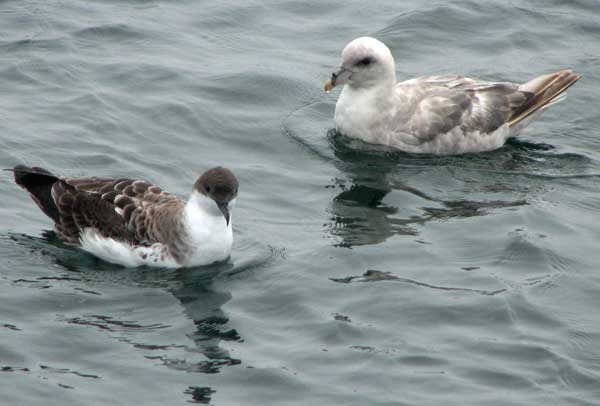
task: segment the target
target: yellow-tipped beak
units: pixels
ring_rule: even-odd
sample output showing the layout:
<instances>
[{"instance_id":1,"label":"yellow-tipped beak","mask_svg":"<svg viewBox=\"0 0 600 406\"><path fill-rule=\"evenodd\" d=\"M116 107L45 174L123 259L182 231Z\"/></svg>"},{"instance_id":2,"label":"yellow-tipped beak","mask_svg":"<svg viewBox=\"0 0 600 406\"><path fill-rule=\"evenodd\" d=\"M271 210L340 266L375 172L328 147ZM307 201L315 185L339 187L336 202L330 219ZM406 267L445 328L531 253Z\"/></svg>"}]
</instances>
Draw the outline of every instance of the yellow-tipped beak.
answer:
<instances>
[{"instance_id":1,"label":"yellow-tipped beak","mask_svg":"<svg viewBox=\"0 0 600 406\"><path fill-rule=\"evenodd\" d=\"M341 66L336 72L332 73L330 79L325 82L324 87L325 92L329 93L333 88L339 85L342 85L346 83L350 80L352 74L351 70Z\"/></svg>"}]
</instances>

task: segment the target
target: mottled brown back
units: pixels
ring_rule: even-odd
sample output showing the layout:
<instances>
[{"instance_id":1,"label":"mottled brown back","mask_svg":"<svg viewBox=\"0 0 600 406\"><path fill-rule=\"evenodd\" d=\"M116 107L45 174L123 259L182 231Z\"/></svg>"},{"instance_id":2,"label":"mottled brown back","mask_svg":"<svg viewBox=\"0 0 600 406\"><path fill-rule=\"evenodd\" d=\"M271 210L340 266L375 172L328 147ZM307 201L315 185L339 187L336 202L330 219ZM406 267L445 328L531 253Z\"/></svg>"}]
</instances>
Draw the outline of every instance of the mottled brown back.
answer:
<instances>
[{"instance_id":1,"label":"mottled brown back","mask_svg":"<svg viewBox=\"0 0 600 406\"><path fill-rule=\"evenodd\" d=\"M38 205L55 223L55 228L60 238L69 244L79 245L81 231L87 228L94 228L101 236L137 245L148 245L159 242L172 249L171 254L178 255L175 251L184 253L185 245L182 239L186 235L180 231L182 226L180 213L185 206L184 202L158 187L147 182L124 178L117 179L99 178L79 178L57 177L42 168L18 166L13 169L16 183L26 189Z\"/></svg>"},{"instance_id":2,"label":"mottled brown back","mask_svg":"<svg viewBox=\"0 0 600 406\"><path fill-rule=\"evenodd\" d=\"M168 244L178 244L170 230L178 230L181 224L171 224L180 218L175 213L184 209L184 202L158 187L147 182L125 178L117 179L90 178L76 179L63 177L53 186L52 195L58 206L61 219L57 229L63 238L72 243L78 243L80 231L87 227L93 227L103 236L135 244L151 244L157 242Z\"/></svg>"}]
</instances>

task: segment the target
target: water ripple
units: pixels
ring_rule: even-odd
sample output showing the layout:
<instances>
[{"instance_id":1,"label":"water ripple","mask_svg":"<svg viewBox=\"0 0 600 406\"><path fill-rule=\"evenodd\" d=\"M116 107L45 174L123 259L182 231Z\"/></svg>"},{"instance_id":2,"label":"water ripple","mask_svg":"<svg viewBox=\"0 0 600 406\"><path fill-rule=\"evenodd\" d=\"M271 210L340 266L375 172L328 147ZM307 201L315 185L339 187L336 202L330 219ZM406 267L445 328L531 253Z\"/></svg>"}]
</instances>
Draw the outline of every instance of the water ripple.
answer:
<instances>
[{"instance_id":1,"label":"water ripple","mask_svg":"<svg viewBox=\"0 0 600 406\"><path fill-rule=\"evenodd\" d=\"M136 39L142 39L148 36L139 30L139 28L135 28L126 24L120 23L116 23L114 24L106 24L87 27L79 30L73 33L73 36L79 38L83 38L94 41L104 41L108 40L119 41L124 41Z\"/></svg>"},{"instance_id":2,"label":"water ripple","mask_svg":"<svg viewBox=\"0 0 600 406\"><path fill-rule=\"evenodd\" d=\"M129 321L115 320L112 316L93 315L88 316L70 318L63 320L71 324L95 327L104 330L112 332L150 331L161 329L166 329L170 327L169 325L158 324L142 325L134 321Z\"/></svg>"},{"instance_id":3,"label":"water ripple","mask_svg":"<svg viewBox=\"0 0 600 406\"><path fill-rule=\"evenodd\" d=\"M598 239L600 151L597 93L600 81L598 49L599 16L597 0L482 2L471 0L426 2L310 0L254 3L123 0L53 2L35 1L2 1L0 144L2 168L21 163L41 165L64 175L137 176L165 185L174 193L188 194L197 172L208 165L228 165L239 175L241 188L234 229L234 252L227 263L182 270L124 269L64 246L43 229L52 225L9 176L1 177L0 292L2 299L2 404L81 404L92 399L105 404L232 404L414 405L443 404L588 405L600 403ZM570 92L569 99L553 108L519 137L494 152L447 157L408 154L348 139L332 130L337 91L325 96L320 85L338 63L341 46L358 35L375 35L389 44L397 60L398 79L433 74L458 73L495 80L527 81L537 74L570 67L584 76Z\"/></svg>"},{"instance_id":4,"label":"water ripple","mask_svg":"<svg viewBox=\"0 0 600 406\"><path fill-rule=\"evenodd\" d=\"M432 289L447 291L466 292L475 293L489 296L493 296L507 291L507 289L487 290L466 288L456 287L438 286L410 279L399 277L388 272L373 270L367 270L362 276L352 276L344 278L330 278L330 280L340 283L367 282L394 281Z\"/></svg>"}]
</instances>

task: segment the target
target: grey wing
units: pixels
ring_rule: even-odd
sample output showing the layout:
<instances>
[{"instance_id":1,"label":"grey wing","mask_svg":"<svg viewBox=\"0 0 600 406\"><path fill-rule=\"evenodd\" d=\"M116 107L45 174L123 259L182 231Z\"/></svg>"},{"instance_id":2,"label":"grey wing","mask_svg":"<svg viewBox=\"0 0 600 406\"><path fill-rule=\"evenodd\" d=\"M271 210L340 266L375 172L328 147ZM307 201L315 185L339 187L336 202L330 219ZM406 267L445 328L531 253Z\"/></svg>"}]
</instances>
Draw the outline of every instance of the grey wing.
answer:
<instances>
[{"instance_id":1,"label":"grey wing","mask_svg":"<svg viewBox=\"0 0 600 406\"><path fill-rule=\"evenodd\" d=\"M422 142L430 141L437 136L459 128L465 133L478 132L483 134L490 133L507 123L513 115L533 97L532 93L520 90L517 85L508 83L495 83L479 81L458 76L435 76L416 79L398 84L398 90L400 94L409 94L411 109L405 118L407 131L414 135Z\"/></svg>"},{"instance_id":2,"label":"grey wing","mask_svg":"<svg viewBox=\"0 0 600 406\"><path fill-rule=\"evenodd\" d=\"M66 241L77 244L81 230L92 226L101 236L135 244L150 244L156 242L162 242L169 237L160 232L165 228L164 220L171 217L163 215L165 210L179 210L184 204L178 198L147 182L128 179L108 179L92 178L80 179L63 178L53 186L52 195L59 210L60 220L56 227L62 238Z\"/></svg>"}]
</instances>

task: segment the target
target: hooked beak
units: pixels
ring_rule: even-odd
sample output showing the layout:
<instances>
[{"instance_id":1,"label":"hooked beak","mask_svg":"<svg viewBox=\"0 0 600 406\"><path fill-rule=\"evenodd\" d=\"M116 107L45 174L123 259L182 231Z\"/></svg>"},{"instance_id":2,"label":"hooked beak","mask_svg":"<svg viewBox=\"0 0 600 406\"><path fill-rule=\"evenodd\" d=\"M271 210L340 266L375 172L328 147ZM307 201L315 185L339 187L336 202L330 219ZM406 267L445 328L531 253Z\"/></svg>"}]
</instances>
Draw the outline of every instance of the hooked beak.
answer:
<instances>
[{"instance_id":1,"label":"hooked beak","mask_svg":"<svg viewBox=\"0 0 600 406\"><path fill-rule=\"evenodd\" d=\"M341 66L336 72L332 73L331 78L325 82L324 88L325 92L329 93L335 86L344 84L349 81L352 73L352 71Z\"/></svg>"},{"instance_id":2,"label":"hooked beak","mask_svg":"<svg viewBox=\"0 0 600 406\"><path fill-rule=\"evenodd\" d=\"M223 215L226 221L226 223L228 226L230 221L230 217L229 204L226 202L220 202L222 203L217 203L217 205L219 209Z\"/></svg>"}]
</instances>

